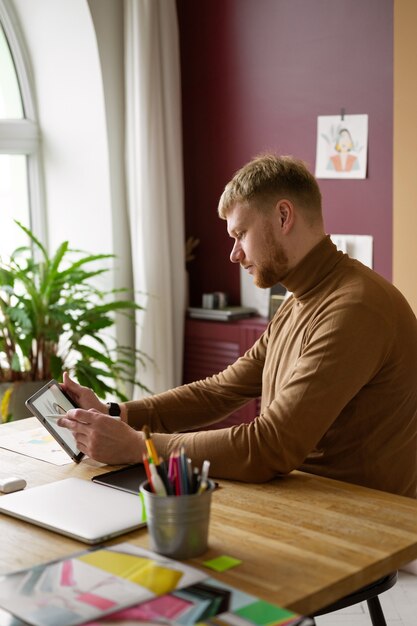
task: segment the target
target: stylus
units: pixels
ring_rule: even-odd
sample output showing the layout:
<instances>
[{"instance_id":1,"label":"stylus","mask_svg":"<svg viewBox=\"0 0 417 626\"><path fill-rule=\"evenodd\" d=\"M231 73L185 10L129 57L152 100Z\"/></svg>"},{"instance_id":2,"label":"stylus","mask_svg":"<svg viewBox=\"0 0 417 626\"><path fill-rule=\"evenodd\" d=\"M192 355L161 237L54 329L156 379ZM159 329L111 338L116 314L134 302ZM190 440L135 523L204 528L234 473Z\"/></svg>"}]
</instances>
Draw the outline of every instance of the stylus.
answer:
<instances>
[{"instance_id":1,"label":"stylus","mask_svg":"<svg viewBox=\"0 0 417 626\"><path fill-rule=\"evenodd\" d=\"M50 419L63 417L67 414L51 414L47 415L44 415L45 418L52 418ZM121 420L120 416L108 416L106 417L111 417L112 419L121 421Z\"/></svg>"}]
</instances>

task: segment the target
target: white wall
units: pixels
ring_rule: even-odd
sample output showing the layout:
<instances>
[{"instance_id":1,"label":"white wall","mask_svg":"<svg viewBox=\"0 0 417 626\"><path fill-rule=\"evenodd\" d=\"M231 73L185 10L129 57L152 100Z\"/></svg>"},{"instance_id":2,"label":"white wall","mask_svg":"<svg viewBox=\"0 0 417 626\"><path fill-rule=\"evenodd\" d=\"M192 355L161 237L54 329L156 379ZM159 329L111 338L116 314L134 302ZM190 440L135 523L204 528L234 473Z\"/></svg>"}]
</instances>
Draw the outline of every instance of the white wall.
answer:
<instances>
[{"instance_id":1,"label":"white wall","mask_svg":"<svg viewBox=\"0 0 417 626\"><path fill-rule=\"evenodd\" d=\"M46 209L49 243L52 250L66 238L72 246L95 252L112 253L113 247L108 149L103 87L97 43L91 14L87 0L12 0L25 37L34 75L40 126L43 140L43 151L45 171Z\"/></svg>"}]
</instances>

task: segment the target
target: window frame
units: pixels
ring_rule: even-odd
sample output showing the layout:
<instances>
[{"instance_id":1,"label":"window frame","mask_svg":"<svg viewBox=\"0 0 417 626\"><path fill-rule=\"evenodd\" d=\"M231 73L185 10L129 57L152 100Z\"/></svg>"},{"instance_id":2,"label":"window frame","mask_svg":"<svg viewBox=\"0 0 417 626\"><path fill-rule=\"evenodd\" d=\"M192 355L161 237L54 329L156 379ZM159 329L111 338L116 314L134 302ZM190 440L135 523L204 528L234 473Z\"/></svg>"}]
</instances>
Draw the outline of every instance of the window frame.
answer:
<instances>
[{"instance_id":1,"label":"window frame","mask_svg":"<svg viewBox=\"0 0 417 626\"><path fill-rule=\"evenodd\" d=\"M33 76L30 62L22 32L12 5L9 0L0 0L0 22L9 45L16 72L21 94L24 118L10 120L0 119L0 154L26 154L28 185L28 199L30 227L38 238L45 244L47 239L44 181L44 175L41 148L41 139L37 111Z\"/></svg>"}]
</instances>

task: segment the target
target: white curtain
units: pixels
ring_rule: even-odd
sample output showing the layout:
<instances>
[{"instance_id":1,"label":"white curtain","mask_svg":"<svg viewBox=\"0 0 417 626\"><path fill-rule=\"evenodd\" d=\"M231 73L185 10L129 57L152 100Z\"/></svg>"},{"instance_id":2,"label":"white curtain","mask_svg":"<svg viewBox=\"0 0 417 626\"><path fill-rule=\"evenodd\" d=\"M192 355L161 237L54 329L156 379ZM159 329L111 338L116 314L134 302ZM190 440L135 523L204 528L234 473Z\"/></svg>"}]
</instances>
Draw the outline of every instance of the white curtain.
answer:
<instances>
[{"instance_id":1,"label":"white curtain","mask_svg":"<svg viewBox=\"0 0 417 626\"><path fill-rule=\"evenodd\" d=\"M145 313L139 314L136 346L153 359L144 372L138 372L139 379L156 394L181 383L182 375L183 334L185 299L185 283L183 189L181 135L180 80L178 30L175 0L125 0L126 163L128 202L131 236L134 289L142 294L138 301L146 307ZM140 394L139 390L135 390L135 398Z\"/></svg>"}]
</instances>

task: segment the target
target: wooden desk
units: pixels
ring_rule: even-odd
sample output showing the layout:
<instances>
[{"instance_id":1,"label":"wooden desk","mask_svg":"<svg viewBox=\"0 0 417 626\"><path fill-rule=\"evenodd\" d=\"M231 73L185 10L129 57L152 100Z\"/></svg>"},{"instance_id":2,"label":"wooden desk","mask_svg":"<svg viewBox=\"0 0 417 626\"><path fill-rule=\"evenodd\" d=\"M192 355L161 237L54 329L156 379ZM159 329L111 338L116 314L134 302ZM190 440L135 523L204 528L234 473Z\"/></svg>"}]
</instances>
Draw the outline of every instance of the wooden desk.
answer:
<instances>
[{"instance_id":1,"label":"wooden desk","mask_svg":"<svg viewBox=\"0 0 417 626\"><path fill-rule=\"evenodd\" d=\"M201 557L189 562L198 567L205 559L225 554L241 559L243 564L222 574L214 574L218 579L262 598L306 615L394 570L417 557L417 501L295 471L288 476L260 486L220 480L221 487L213 496L210 530L209 551ZM86 547L78 542L0 514L0 574L67 555ZM74 476L88 479L93 475L110 468L98 468L84 462L60 467L0 449L1 473L18 474L27 480L29 487ZM148 548L147 530L141 529L111 542L127 541ZM14 429L23 429L37 425L36 419L29 419L0 427L0 437Z\"/></svg>"}]
</instances>

